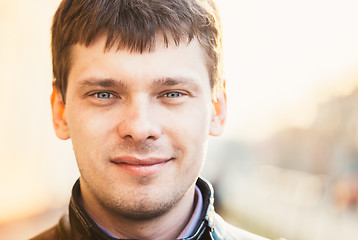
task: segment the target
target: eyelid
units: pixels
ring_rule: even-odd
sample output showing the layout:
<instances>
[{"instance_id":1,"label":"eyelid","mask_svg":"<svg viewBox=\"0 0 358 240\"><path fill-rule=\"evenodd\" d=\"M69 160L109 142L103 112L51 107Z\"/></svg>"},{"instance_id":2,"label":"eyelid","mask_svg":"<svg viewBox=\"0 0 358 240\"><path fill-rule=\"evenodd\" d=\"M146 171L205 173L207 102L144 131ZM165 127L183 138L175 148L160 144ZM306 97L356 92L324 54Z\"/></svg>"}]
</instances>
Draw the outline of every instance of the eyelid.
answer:
<instances>
[{"instance_id":1,"label":"eyelid","mask_svg":"<svg viewBox=\"0 0 358 240\"><path fill-rule=\"evenodd\" d=\"M88 96L95 96L102 93L106 93L108 94L112 97L117 97L119 96L115 93L111 91L100 90L98 91L92 91L86 94Z\"/></svg>"},{"instance_id":2,"label":"eyelid","mask_svg":"<svg viewBox=\"0 0 358 240\"><path fill-rule=\"evenodd\" d=\"M163 97L168 94L173 93L178 93L182 96L185 96L190 95L187 91L181 90L166 90L168 91L164 91L159 95L162 97Z\"/></svg>"},{"instance_id":3,"label":"eyelid","mask_svg":"<svg viewBox=\"0 0 358 240\"><path fill-rule=\"evenodd\" d=\"M96 105L102 106L106 106L111 105L118 101L121 97L116 92L105 90L93 90L95 91L91 91L86 94L85 93L85 97L89 97L88 101L89 100L92 103ZM97 96L102 93L105 93L109 95L108 97L101 98Z\"/></svg>"},{"instance_id":4,"label":"eyelid","mask_svg":"<svg viewBox=\"0 0 358 240\"><path fill-rule=\"evenodd\" d=\"M166 96L168 98L176 98L184 95L180 92L176 91L171 91L173 92L168 92L163 95ZM173 94L175 94L179 96L174 96L172 97L168 95L170 95Z\"/></svg>"}]
</instances>

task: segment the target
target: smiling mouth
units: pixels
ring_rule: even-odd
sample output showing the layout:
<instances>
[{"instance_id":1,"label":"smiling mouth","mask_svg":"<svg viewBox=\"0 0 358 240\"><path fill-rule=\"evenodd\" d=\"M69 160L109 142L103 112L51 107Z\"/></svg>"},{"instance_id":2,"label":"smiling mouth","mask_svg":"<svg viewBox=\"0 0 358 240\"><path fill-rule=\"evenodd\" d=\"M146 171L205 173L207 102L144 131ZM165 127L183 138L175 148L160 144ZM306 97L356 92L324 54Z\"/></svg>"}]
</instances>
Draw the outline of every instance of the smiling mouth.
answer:
<instances>
[{"instance_id":1,"label":"smiling mouth","mask_svg":"<svg viewBox=\"0 0 358 240\"><path fill-rule=\"evenodd\" d=\"M153 158L137 159L139 158L125 156L125 157L114 158L116 159L110 161L123 171L131 175L140 176L146 176L153 175L159 172L165 165L172 160L174 159L170 158Z\"/></svg>"}]
</instances>

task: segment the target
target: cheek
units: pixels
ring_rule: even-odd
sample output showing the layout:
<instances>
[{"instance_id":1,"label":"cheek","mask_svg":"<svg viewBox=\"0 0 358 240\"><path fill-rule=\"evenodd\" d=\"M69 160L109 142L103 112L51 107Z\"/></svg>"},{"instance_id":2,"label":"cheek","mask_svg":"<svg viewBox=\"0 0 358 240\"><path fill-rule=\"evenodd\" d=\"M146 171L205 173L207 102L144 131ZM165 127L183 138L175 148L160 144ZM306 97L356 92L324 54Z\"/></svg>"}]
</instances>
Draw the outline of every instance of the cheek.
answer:
<instances>
[{"instance_id":1,"label":"cheek","mask_svg":"<svg viewBox=\"0 0 358 240\"><path fill-rule=\"evenodd\" d=\"M106 146L106 142L108 142L111 138L114 127L114 123L112 121L113 117L108 116L105 114L96 113L91 111L85 111L77 109L73 109L72 114L69 114L69 120L68 124L70 136L72 140L73 145L76 155L80 154L81 156L85 155L92 154L96 155L102 149Z\"/></svg>"},{"instance_id":2,"label":"cheek","mask_svg":"<svg viewBox=\"0 0 358 240\"><path fill-rule=\"evenodd\" d=\"M109 152L111 137L113 138L113 124L108 120L113 119L103 114L99 114L88 111L78 111L71 115L74 117L70 119L69 129L74 151L79 169L82 175L94 175L105 170L106 165L103 164Z\"/></svg>"},{"instance_id":3,"label":"cheek","mask_svg":"<svg viewBox=\"0 0 358 240\"><path fill-rule=\"evenodd\" d=\"M114 124L112 118L102 114L92 114L94 115L89 114L86 118L82 119L82 124L80 121L80 123L89 136L87 137L92 137L92 138L96 139L105 140L102 138L108 137L109 132L114 128Z\"/></svg>"},{"instance_id":4,"label":"cheek","mask_svg":"<svg viewBox=\"0 0 358 240\"><path fill-rule=\"evenodd\" d=\"M113 119L108 113L101 113L89 111L78 111L73 114L74 118L71 119L69 127L70 131L74 136L70 137L77 137L78 135L84 137L89 139L87 140L92 140L96 139L102 135L104 136L108 134L109 130L113 128L114 124Z\"/></svg>"},{"instance_id":5,"label":"cheek","mask_svg":"<svg viewBox=\"0 0 358 240\"><path fill-rule=\"evenodd\" d=\"M176 119L171 119L171 121L176 123L178 127L176 127L179 131L187 136L187 139L198 140L202 139L203 137L207 137L209 134L209 129L211 117L211 113L209 105L204 105L200 104L191 108L187 110ZM172 127L175 128L175 126Z\"/></svg>"},{"instance_id":6,"label":"cheek","mask_svg":"<svg viewBox=\"0 0 358 240\"><path fill-rule=\"evenodd\" d=\"M206 148L207 141L209 136L209 129L211 117L211 113L209 104L205 105L201 104L192 107L180 112L180 114L171 114L167 115L167 118L164 118L165 124L162 125L165 126L164 132L170 136L171 141L173 145L181 150L185 157L190 159L194 158L196 159L190 161L198 160L198 165L201 161L197 158L201 158Z\"/></svg>"}]
</instances>

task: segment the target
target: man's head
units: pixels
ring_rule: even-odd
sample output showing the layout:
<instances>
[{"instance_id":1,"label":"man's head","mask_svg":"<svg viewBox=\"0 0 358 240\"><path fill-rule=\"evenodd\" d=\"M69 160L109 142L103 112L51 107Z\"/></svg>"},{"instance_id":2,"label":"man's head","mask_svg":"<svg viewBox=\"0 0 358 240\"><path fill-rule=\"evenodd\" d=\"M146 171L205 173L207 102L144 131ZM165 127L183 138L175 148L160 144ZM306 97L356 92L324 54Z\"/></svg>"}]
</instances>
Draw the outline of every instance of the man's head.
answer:
<instances>
[{"instance_id":1,"label":"man's head","mask_svg":"<svg viewBox=\"0 0 358 240\"><path fill-rule=\"evenodd\" d=\"M120 217L127 219L151 219L164 215L176 208L176 215L184 214L180 208L191 209L194 193L194 185L204 162L208 135L220 135L225 121L226 105L224 90L220 88L213 98L213 88L219 84L221 76L221 43L219 25L211 2L188 0L147 0L69 1L65 0L56 14L53 29L53 48L55 87L52 100L54 125L57 136L61 139L71 138L81 177L81 189L85 206L90 206L87 210L94 219L105 226L111 225L113 219ZM131 236L137 238L142 236Z\"/></svg>"},{"instance_id":2,"label":"man's head","mask_svg":"<svg viewBox=\"0 0 358 240\"><path fill-rule=\"evenodd\" d=\"M219 15L213 0L166 0L162 1L156 0L97 0L91 1L63 0L54 17L52 29L52 55L54 84L65 100L68 81L68 74L70 70L72 61L71 50L74 44L78 43L88 46L102 36L107 37L105 46L107 50L113 46L133 52L149 52L154 51L159 35L167 47L169 39L173 39L176 45L185 42L189 42L196 37L206 52L206 62L209 74L211 86L214 92L223 85L222 46L222 39Z\"/></svg>"}]
</instances>

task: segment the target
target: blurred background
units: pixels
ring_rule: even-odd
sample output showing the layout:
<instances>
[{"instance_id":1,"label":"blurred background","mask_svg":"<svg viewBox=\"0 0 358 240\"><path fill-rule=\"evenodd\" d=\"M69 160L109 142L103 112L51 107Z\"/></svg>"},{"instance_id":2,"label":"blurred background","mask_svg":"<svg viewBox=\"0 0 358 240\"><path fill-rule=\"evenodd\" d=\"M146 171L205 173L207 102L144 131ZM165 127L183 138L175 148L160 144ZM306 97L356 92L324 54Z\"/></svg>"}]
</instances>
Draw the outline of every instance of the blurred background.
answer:
<instances>
[{"instance_id":1,"label":"blurred background","mask_svg":"<svg viewBox=\"0 0 358 240\"><path fill-rule=\"evenodd\" d=\"M281 236L291 240L355 240L358 234L358 36L358 2L354 0L302 0L298 1L270 0L217 0L223 18L228 104L228 118L225 135L210 140L208 157L203 176L211 180L216 190L217 209L232 223L243 228L273 239ZM27 239L54 224L66 209L72 186L78 173L70 141L61 141L56 138L52 128L49 98L51 91L50 25L52 17L60 0L0 0L0 239L12 240Z\"/></svg>"}]
</instances>

